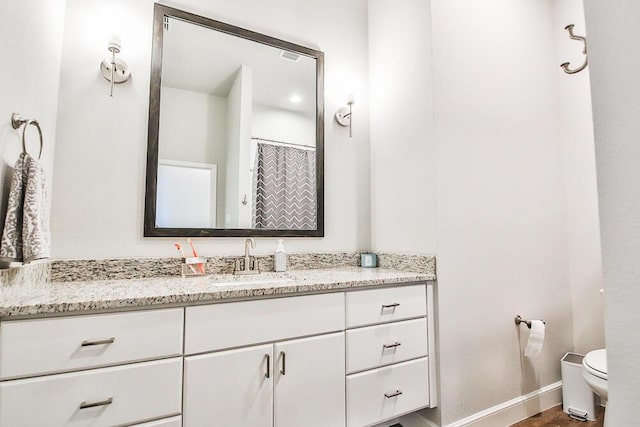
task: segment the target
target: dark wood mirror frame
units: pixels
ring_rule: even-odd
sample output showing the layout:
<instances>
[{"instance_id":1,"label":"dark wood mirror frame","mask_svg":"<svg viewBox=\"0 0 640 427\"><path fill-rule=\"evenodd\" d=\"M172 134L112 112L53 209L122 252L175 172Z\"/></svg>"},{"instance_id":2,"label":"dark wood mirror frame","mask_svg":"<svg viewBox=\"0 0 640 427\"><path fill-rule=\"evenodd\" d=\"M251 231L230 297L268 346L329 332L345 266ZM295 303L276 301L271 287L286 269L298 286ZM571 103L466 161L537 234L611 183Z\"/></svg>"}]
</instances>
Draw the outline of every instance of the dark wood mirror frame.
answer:
<instances>
[{"instance_id":1,"label":"dark wood mirror frame","mask_svg":"<svg viewBox=\"0 0 640 427\"><path fill-rule=\"evenodd\" d=\"M156 3L154 10L149 112L144 227L144 237L312 237L324 237L324 56L322 52L228 24ZM156 227L157 177L158 171L160 102L163 48L163 25L165 16L174 18L267 45L292 51L316 60L316 150L317 228L313 230L275 229L167 228Z\"/></svg>"}]
</instances>

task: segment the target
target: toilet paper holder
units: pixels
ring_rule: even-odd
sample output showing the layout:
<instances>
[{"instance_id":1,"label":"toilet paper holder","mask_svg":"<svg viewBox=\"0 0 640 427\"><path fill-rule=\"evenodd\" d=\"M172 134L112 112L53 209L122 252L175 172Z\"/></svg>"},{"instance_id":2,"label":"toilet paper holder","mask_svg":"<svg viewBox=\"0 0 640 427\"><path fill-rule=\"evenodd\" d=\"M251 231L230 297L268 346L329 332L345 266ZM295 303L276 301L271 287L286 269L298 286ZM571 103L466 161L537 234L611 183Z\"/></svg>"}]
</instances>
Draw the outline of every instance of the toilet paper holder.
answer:
<instances>
[{"instance_id":1,"label":"toilet paper holder","mask_svg":"<svg viewBox=\"0 0 640 427\"><path fill-rule=\"evenodd\" d=\"M523 319L522 318L520 315L516 315L515 319L515 323L516 325L520 325L521 323L525 323L528 328L531 329L531 320L527 320ZM545 324L547 323L545 321L541 321Z\"/></svg>"}]
</instances>

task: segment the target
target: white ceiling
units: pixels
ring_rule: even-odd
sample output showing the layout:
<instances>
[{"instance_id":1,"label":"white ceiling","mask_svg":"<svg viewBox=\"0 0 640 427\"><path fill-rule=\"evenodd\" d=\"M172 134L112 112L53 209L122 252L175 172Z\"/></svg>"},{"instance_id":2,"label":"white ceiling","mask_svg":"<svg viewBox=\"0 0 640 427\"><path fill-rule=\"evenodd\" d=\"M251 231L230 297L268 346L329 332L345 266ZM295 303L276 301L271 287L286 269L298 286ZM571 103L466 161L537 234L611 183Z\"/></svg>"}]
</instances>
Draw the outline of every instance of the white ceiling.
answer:
<instances>
[{"instance_id":1,"label":"white ceiling","mask_svg":"<svg viewBox=\"0 0 640 427\"><path fill-rule=\"evenodd\" d=\"M316 60L302 55L297 63L280 58L281 49L169 17L169 29L164 31L162 75L162 85L182 89L212 94L218 96L227 96L237 71L242 64L247 65L253 69L253 102L308 114L314 119L316 104ZM302 98L301 103L292 103L289 99L294 94Z\"/></svg>"}]
</instances>

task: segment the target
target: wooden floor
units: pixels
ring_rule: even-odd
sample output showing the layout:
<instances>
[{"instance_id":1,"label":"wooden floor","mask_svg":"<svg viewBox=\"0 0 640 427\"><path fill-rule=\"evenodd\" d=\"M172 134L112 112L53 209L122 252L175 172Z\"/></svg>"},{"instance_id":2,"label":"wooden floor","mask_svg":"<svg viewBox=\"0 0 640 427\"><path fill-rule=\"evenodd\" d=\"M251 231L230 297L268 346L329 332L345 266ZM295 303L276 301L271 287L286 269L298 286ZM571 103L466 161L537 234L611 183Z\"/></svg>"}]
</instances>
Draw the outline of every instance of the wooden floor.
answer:
<instances>
[{"instance_id":1,"label":"wooden floor","mask_svg":"<svg viewBox=\"0 0 640 427\"><path fill-rule=\"evenodd\" d=\"M584 427L602 427L604 418L604 409L598 405L597 409L597 417L596 421L590 422L583 422L569 418L569 415L562 411L562 405L559 405L532 417L513 425L512 427Z\"/></svg>"}]
</instances>

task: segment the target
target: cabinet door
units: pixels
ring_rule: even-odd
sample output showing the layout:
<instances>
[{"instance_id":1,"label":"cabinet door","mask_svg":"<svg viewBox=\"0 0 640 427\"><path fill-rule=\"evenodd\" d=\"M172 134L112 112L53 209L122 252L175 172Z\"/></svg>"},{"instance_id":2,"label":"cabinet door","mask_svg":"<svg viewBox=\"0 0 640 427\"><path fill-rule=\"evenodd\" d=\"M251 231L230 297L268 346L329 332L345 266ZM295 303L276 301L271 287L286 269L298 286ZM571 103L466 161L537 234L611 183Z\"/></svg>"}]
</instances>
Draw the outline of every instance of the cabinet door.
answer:
<instances>
[{"instance_id":1,"label":"cabinet door","mask_svg":"<svg viewBox=\"0 0 640 427\"><path fill-rule=\"evenodd\" d=\"M183 409L183 425L195 427L207 426L262 427L271 427L273 416L273 346L270 344L203 355L186 357L185 361Z\"/></svg>"},{"instance_id":2,"label":"cabinet door","mask_svg":"<svg viewBox=\"0 0 640 427\"><path fill-rule=\"evenodd\" d=\"M325 335L282 342L275 345L275 411L274 418L276 427L339 427L345 425L345 343L344 332Z\"/></svg>"}]
</instances>

